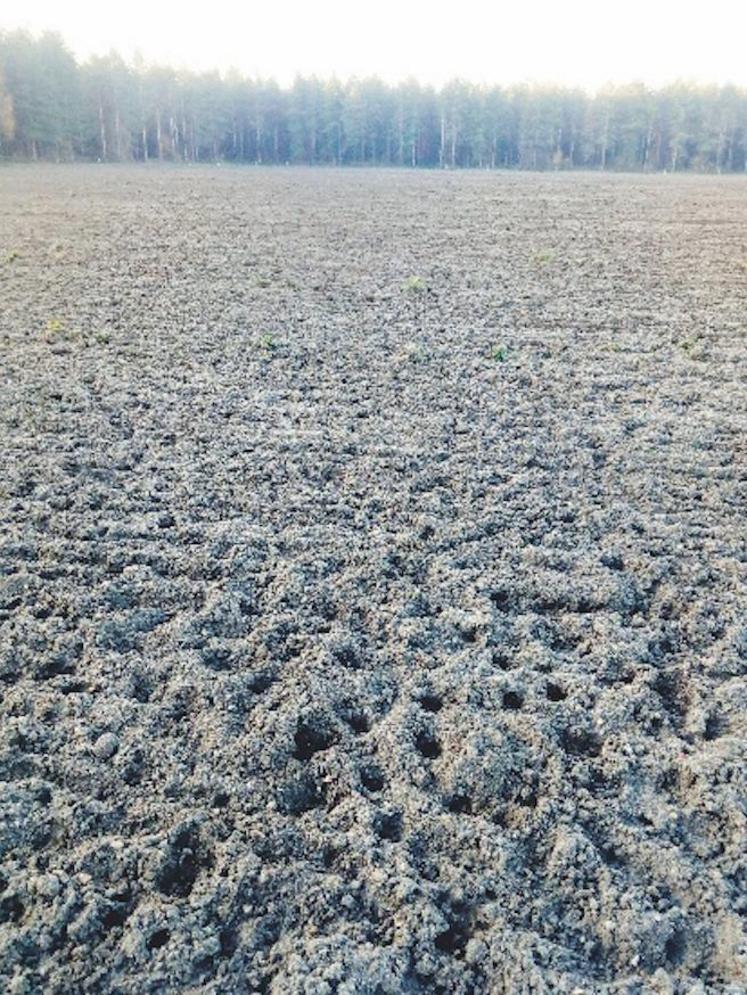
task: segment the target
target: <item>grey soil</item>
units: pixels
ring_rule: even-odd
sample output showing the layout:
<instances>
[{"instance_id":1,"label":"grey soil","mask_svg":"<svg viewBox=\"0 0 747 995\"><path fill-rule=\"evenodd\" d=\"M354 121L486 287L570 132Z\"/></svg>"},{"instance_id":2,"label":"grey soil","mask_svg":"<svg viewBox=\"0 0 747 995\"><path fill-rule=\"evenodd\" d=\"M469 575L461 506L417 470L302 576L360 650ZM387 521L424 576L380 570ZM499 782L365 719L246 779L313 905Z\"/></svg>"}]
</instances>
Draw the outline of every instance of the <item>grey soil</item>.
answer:
<instances>
[{"instance_id":1,"label":"grey soil","mask_svg":"<svg viewBox=\"0 0 747 995\"><path fill-rule=\"evenodd\" d=\"M8 168L0 172L0 777L0 988L21 993L356 995L360 993L646 993L688 995L746 992L747 494L747 183L744 179L97 167Z\"/></svg>"}]
</instances>

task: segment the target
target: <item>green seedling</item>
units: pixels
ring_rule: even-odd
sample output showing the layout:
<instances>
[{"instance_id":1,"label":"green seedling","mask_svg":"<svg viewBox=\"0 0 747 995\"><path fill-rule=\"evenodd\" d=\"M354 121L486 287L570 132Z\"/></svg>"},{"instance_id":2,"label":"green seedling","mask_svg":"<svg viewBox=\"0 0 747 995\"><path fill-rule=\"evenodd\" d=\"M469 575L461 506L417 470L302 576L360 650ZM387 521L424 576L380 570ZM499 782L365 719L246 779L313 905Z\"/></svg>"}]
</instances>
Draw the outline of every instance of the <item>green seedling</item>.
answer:
<instances>
[{"instance_id":1,"label":"green seedling","mask_svg":"<svg viewBox=\"0 0 747 995\"><path fill-rule=\"evenodd\" d=\"M502 363L506 361L508 357L508 351L506 346L501 344L493 346L490 353L490 358L495 361Z\"/></svg>"},{"instance_id":2,"label":"green seedling","mask_svg":"<svg viewBox=\"0 0 747 995\"><path fill-rule=\"evenodd\" d=\"M690 337L679 343L680 347L691 360L701 360L705 358L706 349L703 340L697 337Z\"/></svg>"},{"instance_id":3,"label":"green seedling","mask_svg":"<svg viewBox=\"0 0 747 995\"><path fill-rule=\"evenodd\" d=\"M60 319L55 317L48 320L46 327L47 334L58 334L64 332L66 327Z\"/></svg>"},{"instance_id":4,"label":"green seedling","mask_svg":"<svg viewBox=\"0 0 747 995\"><path fill-rule=\"evenodd\" d=\"M13 263L20 258L20 253L14 249L9 252L6 257L6 263L9 265Z\"/></svg>"},{"instance_id":5,"label":"green seedling","mask_svg":"<svg viewBox=\"0 0 747 995\"><path fill-rule=\"evenodd\" d=\"M404 282L402 286L403 291L410 294L418 294L424 292L427 288L426 282L421 276L411 275Z\"/></svg>"},{"instance_id":6,"label":"green seedling","mask_svg":"<svg viewBox=\"0 0 747 995\"><path fill-rule=\"evenodd\" d=\"M272 334L266 333L259 337L258 344L259 348L267 352L273 351L277 346L276 340Z\"/></svg>"},{"instance_id":7,"label":"green seedling","mask_svg":"<svg viewBox=\"0 0 747 995\"><path fill-rule=\"evenodd\" d=\"M428 357L428 353L426 349L422 344L411 342L404 347L403 353L406 359L414 363L420 363L425 361Z\"/></svg>"},{"instance_id":8,"label":"green seedling","mask_svg":"<svg viewBox=\"0 0 747 995\"><path fill-rule=\"evenodd\" d=\"M539 265L546 265L553 261L555 257L555 253L550 250L543 250L536 253L534 257L535 263Z\"/></svg>"}]
</instances>

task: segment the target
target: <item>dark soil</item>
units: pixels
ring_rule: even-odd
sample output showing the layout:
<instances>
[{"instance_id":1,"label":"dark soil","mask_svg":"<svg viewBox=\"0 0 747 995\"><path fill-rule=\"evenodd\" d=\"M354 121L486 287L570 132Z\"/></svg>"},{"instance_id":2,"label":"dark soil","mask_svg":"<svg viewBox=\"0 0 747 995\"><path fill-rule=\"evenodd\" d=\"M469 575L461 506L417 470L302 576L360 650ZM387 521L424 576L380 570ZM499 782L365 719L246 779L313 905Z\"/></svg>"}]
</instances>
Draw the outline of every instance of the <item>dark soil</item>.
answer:
<instances>
[{"instance_id":1,"label":"dark soil","mask_svg":"<svg viewBox=\"0 0 747 995\"><path fill-rule=\"evenodd\" d=\"M747 992L747 514L747 181L740 178L90 167L4 168L0 188L0 985L13 995L225 993L432 993L690 995Z\"/></svg>"}]
</instances>

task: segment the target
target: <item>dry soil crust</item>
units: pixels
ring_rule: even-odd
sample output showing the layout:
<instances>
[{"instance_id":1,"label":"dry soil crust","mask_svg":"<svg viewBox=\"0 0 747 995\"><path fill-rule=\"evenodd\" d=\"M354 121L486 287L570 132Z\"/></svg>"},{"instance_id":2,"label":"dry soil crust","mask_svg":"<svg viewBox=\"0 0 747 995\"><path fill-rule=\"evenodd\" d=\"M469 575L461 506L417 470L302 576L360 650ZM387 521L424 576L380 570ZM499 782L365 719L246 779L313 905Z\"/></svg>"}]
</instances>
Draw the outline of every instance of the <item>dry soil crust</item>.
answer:
<instances>
[{"instance_id":1,"label":"dry soil crust","mask_svg":"<svg viewBox=\"0 0 747 995\"><path fill-rule=\"evenodd\" d=\"M14 995L25 993L448 993L741 993L746 991L745 723L747 719L745 357L747 182L741 179L98 167L5 169L0 174L1 686L0 979Z\"/></svg>"}]
</instances>

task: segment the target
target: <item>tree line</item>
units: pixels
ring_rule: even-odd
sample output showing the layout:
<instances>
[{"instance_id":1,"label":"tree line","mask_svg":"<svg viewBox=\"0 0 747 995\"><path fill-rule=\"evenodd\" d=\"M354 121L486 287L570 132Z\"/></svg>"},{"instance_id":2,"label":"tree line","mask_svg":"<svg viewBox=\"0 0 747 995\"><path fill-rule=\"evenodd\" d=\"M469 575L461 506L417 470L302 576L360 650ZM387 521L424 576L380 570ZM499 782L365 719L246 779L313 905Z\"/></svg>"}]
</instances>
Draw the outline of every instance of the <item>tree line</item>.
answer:
<instances>
[{"instance_id":1,"label":"tree line","mask_svg":"<svg viewBox=\"0 0 747 995\"><path fill-rule=\"evenodd\" d=\"M747 89L678 83L654 90L640 84L604 88L592 96L581 90L546 85L480 86L456 79L439 89L412 80L391 86L376 78L341 80L298 77L290 88L281 88L274 80L246 78L237 72L201 74L125 61L115 52L79 64L56 33L45 33L38 37L19 31L0 33L0 157L39 160L153 161L387 165L400 166L546 169L575 168L724 172L747 171Z\"/></svg>"}]
</instances>

